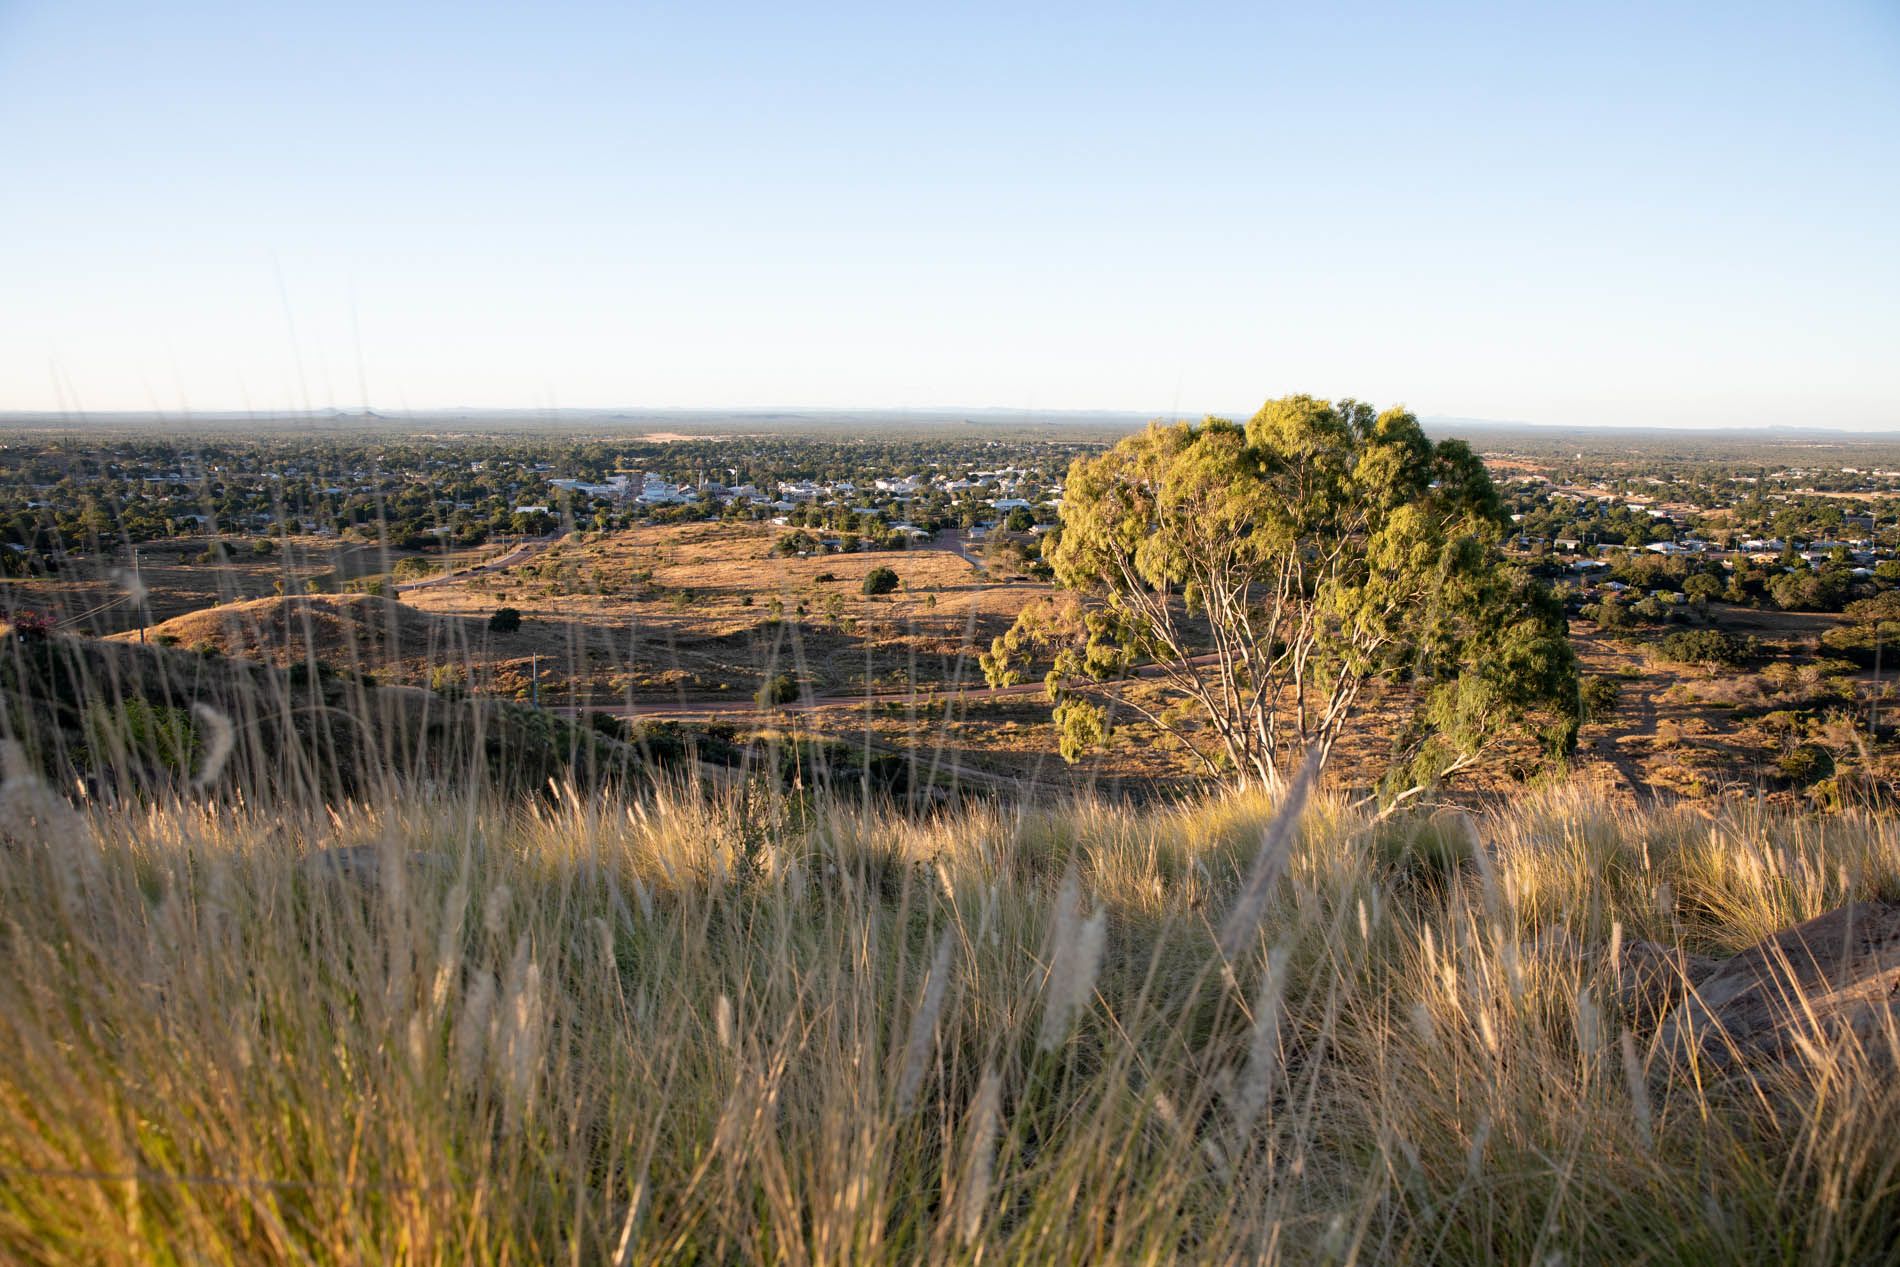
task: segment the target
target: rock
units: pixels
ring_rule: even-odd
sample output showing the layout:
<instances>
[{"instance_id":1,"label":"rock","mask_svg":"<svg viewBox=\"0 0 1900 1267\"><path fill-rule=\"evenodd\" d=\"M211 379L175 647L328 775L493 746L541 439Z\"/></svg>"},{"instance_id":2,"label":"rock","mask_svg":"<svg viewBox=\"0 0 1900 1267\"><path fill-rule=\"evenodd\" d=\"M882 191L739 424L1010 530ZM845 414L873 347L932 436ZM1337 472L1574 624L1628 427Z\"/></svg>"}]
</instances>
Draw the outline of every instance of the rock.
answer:
<instances>
[{"instance_id":1,"label":"rock","mask_svg":"<svg viewBox=\"0 0 1900 1267\"><path fill-rule=\"evenodd\" d=\"M1870 901L1853 903L1784 931L1719 964L1670 1015L1661 1034L1662 1049L1683 1057L1693 1053L1720 1070L1793 1062L1805 1053L1851 1038L1863 1045L1868 1055L1885 1061L1893 1051L1888 1039L1895 1017L1896 991L1900 991L1900 903Z\"/></svg>"},{"instance_id":2,"label":"rock","mask_svg":"<svg viewBox=\"0 0 1900 1267\"><path fill-rule=\"evenodd\" d=\"M1615 966L1617 999L1630 1023L1643 1028L1654 1026L1682 1001L1693 986L1709 977L1721 962L1709 957L1690 955L1680 949L1652 941L1636 940L1624 943Z\"/></svg>"}]
</instances>

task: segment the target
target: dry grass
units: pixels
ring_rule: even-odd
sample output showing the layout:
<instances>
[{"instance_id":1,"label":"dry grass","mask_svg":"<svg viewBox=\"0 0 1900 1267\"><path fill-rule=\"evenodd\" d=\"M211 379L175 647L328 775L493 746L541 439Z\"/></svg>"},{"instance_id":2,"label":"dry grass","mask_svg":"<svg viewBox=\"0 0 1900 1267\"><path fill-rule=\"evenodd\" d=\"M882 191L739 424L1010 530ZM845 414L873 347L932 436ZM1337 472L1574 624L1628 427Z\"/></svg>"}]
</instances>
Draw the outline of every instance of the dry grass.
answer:
<instances>
[{"instance_id":1,"label":"dry grass","mask_svg":"<svg viewBox=\"0 0 1900 1267\"><path fill-rule=\"evenodd\" d=\"M139 547L137 575L146 597L143 614L152 624L221 604L270 596L280 586L292 589L315 580L345 581L386 571L402 552L386 552L375 546L318 537L292 537L274 540L275 552L259 556L249 549L255 537L195 537L149 542ZM66 570L54 576L28 579L0 578L0 607L37 610L72 623L74 631L97 635L137 630L142 609L128 600L126 578L132 575L132 553L123 550L70 562ZM216 563L199 562L206 549L220 540L230 550L228 560Z\"/></svg>"},{"instance_id":2,"label":"dry grass","mask_svg":"<svg viewBox=\"0 0 1900 1267\"><path fill-rule=\"evenodd\" d=\"M0 790L0 1167L0 1256L18 1262L615 1262L736 1261L1840 1262L1891 1259L1900 1225L1893 1140L1900 1096L1878 1052L1835 1046L1786 1084L1718 1084L1668 1062L1640 1029L1627 1040L1605 943L1636 936L1717 954L1900 880L1900 826L1865 818L1792 819L1753 807L1637 814L1558 787L1484 815L1377 824L1322 801L1310 810L1242 954L1224 962L1213 941L1273 815L1264 798L1238 795L1144 813L1088 800L915 820L852 804L677 787L623 800L559 794L524 804L422 789L375 804L264 808L182 803L36 819L46 791L19 777Z\"/></svg>"},{"instance_id":3,"label":"dry grass","mask_svg":"<svg viewBox=\"0 0 1900 1267\"><path fill-rule=\"evenodd\" d=\"M528 565L496 575L410 593L404 600L426 612L483 619L501 604L516 607L528 620L520 636L494 647L494 654L522 660L530 649L542 655L564 686L608 699L658 688L703 700L718 695L720 683L752 683L776 669L795 668L819 693L845 693L919 683L980 680L975 658L1042 587L993 584L959 555L939 549L785 558L771 557L771 547L785 529L753 524L691 523L633 528L604 536L567 540ZM898 593L873 599L860 592L865 573L878 566L891 566L902 580Z\"/></svg>"}]
</instances>

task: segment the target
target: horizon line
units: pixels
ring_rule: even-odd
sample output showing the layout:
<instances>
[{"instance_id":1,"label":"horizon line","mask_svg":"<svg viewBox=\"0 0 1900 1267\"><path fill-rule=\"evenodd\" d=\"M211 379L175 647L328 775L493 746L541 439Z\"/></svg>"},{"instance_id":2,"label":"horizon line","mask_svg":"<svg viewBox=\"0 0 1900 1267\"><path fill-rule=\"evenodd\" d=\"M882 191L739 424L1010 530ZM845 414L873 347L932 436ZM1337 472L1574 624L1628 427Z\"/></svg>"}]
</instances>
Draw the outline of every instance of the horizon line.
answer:
<instances>
[{"instance_id":1,"label":"horizon line","mask_svg":"<svg viewBox=\"0 0 1900 1267\"><path fill-rule=\"evenodd\" d=\"M797 404L718 406L639 405L549 406L461 404L393 409L385 407L243 408L168 410L152 408L92 410L0 409L0 426L84 425L91 421L171 423L291 420L377 421L406 422L463 417L541 419L739 418L802 415L814 417L914 416L936 419L998 414L1020 419L1057 418L1174 422L1249 417L1257 408L1231 412L1072 407L1031 407L994 405L852 406ZM1569 423L1437 413L1416 413L1420 422L1500 429L1519 428L1558 432L1568 431L1796 433L1838 436L1900 437L1900 420L1887 426L1848 426L1794 422L1733 424L1645 422L1609 422Z\"/></svg>"}]
</instances>

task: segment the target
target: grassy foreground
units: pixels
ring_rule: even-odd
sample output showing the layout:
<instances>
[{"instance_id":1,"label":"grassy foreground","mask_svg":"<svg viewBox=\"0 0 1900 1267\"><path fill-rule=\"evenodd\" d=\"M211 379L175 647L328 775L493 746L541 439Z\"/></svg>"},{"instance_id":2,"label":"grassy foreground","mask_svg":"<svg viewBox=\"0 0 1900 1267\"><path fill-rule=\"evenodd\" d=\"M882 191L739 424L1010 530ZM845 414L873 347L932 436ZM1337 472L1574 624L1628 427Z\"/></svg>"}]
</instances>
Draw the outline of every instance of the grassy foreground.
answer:
<instances>
[{"instance_id":1,"label":"grassy foreground","mask_svg":"<svg viewBox=\"0 0 1900 1267\"><path fill-rule=\"evenodd\" d=\"M1851 898L1900 888L1900 826L1870 819L1621 811L1557 788L1492 813L1377 825L1322 800L1311 806L1266 903L1231 962L1216 941L1274 814L1264 798L1236 797L1158 811L1079 803L1023 812L977 808L922 822L847 805L688 789L621 799L561 795L503 805L436 792L299 815L188 804L72 815L16 774L0 803L0 1257L10 1262L1384 1262L1870 1262L1900 1254L1900 1092L1876 1053L1836 1048L1801 1076L1738 1082L1672 1063L1620 1004L1610 943L1638 937L1723 954ZM326 866L313 853L356 847Z\"/></svg>"}]
</instances>

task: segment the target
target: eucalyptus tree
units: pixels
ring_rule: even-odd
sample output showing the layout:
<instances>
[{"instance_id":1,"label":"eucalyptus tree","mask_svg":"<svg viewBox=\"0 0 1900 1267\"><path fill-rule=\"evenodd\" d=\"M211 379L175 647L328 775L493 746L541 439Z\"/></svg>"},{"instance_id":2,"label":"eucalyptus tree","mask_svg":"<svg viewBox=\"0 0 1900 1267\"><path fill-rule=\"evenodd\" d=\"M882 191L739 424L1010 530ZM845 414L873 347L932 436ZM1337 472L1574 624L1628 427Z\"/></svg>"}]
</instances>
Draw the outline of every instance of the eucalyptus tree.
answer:
<instances>
[{"instance_id":1,"label":"eucalyptus tree","mask_svg":"<svg viewBox=\"0 0 1900 1267\"><path fill-rule=\"evenodd\" d=\"M1153 425L1098 457L1077 459L1068 474L1059 536L1046 554L1065 596L1027 609L981 660L992 685L1020 683L1043 661L1066 759L1107 740L1112 706L1144 718L1183 744L1212 776L1276 785L1310 751L1324 764L1376 683L1403 687L1411 707L1390 743L1395 795L1403 796L1472 764L1507 735L1532 726L1557 753L1573 748L1580 711L1577 670L1561 607L1546 586L1505 559L1499 546L1510 522L1480 459L1462 441L1430 441L1410 412L1293 396L1268 402L1245 426L1213 417L1200 424Z\"/></svg>"}]
</instances>

